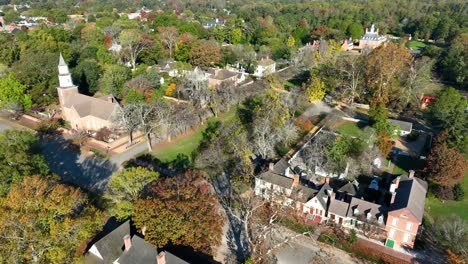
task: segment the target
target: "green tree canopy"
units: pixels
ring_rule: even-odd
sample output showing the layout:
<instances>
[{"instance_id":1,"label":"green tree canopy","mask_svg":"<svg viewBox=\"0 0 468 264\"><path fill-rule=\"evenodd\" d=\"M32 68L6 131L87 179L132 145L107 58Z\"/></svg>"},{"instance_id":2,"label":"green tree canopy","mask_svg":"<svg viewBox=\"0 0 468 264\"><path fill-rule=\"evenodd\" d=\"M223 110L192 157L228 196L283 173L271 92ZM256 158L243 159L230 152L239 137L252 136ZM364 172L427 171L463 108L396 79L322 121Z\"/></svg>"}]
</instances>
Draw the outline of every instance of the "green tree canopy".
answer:
<instances>
[{"instance_id":1,"label":"green tree canopy","mask_svg":"<svg viewBox=\"0 0 468 264\"><path fill-rule=\"evenodd\" d=\"M128 67L121 65L107 65L104 71L103 75L99 81L100 83L100 90L104 93L108 94L112 94L118 97L122 96L122 89L125 82L131 78L131 71Z\"/></svg>"},{"instance_id":2,"label":"green tree canopy","mask_svg":"<svg viewBox=\"0 0 468 264\"><path fill-rule=\"evenodd\" d=\"M353 40L357 40L362 36L364 35L364 31L363 26L359 23L353 22L355 23L352 23L348 26L347 31L348 35L350 35Z\"/></svg>"},{"instance_id":3,"label":"green tree canopy","mask_svg":"<svg viewBox=\"0 0 468 264\"><path fill-rule=\"evenodd\" d=\"M106 197L110 200L112 204L111 213L121 220L126 219L131 216L133 211L132 208L135 201L147 184L155 180L159 177L158 173L142 167L132 167L122 171L116 172L109 181Z\"/></svg>"},{"instance_id":4,"label":"green tree canopy","mask_svg":"<svg viewBox=\"0 0 468 264\"><path fill-rule=\"evenodd\" d=\"M7 108L12 106L12 104L21 106L23 109L28 110L32 105L32 103L30 95L26 94L26 86L22 84L16 79L11 72L6 78L0 80L0 108Z\"/></svg>"},{"instance_id":5,"label":"green tree canopy","mask_svg":"<svg viewBox=\"0 0 468 264\"><path fill-rule=\"evenodd\" d=\"M28 131L7 130L0 133L0 196L4 196L8 191L11 185L19 181L25 176L37 174L46 175L49 171L48 166L41 152L39 138Z\"/></svg>"}]
</instances>

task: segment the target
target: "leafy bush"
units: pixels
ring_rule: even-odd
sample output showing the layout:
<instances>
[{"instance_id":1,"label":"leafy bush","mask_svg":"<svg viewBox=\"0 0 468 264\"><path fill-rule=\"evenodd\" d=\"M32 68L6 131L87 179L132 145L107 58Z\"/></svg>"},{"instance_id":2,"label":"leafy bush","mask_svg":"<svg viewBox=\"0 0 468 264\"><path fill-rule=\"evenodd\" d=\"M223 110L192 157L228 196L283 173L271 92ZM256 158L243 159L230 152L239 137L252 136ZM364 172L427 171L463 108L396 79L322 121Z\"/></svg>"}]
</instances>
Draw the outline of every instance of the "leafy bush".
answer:
<instances>
[{"instance_id":1,"label":"leafy bush","mask_svg":"<svg viewBox=\"0 0 468 264\"><path fill-rule=\"evenodd\" d=\"M112 131L106 127L104 127L97 131L95 138L100 141L104 141L106 142L108 141L110 136L112 133Z\"/></svg>"},{"instance_id":2,"label":"leafy bush","mask_svg":"<svg viewBox=\"0 0 468 264\"><path fill-rule=\"evenodd\" d=\"M355 230L353 229L352 229L349 236L347 240L349 242L347 243L353 244L357 242L357 235Z\"/></svg>"},{"instance_id":3,"label":"leafy bush","mask_svg":"<svg viewBox=\"0 0 468 264\"><path fill-rule=\"evenodd\" d=\"M447 187L439 185L438 185L434 187L433 192L439 199L446 200L452 200L454 199L454 195L452 189L452 188Z\"/></svg>"},{"instance_id":4,"label":"leafy bush","mask_svg":"<svg viewBox=\"0 0 468 264\"><path fill-rule=\"evenodd\" d=\"M461 184L460 183L456 183L458 184L455 184L452 190L453 195L454 199L454 200L458 201L462 201L464 198L465 193L463 189Z\"/></svg>"},{"instance_id":5,"label":"leafy bush","mask_svg":"<svg viewBox=\"0 0 468 264\"><path fill-rule=\"evenodd\" d=\"M59 128L62 126L58 120L45 120L47 121L43 121L37 126L36 130L41 133L48 134L50 134L54 132Z\"/></svg>"}]
</instances>

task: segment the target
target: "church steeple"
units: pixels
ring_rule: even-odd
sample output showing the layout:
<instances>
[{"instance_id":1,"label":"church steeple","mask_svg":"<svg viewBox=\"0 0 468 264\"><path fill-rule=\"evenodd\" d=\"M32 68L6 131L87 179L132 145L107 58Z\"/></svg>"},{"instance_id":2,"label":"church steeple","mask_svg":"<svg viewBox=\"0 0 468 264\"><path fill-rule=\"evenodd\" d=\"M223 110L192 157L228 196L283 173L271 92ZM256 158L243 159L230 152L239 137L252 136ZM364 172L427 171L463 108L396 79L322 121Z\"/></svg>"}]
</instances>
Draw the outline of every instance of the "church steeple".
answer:
<instances>
[{"instance_id":1,"label":"church steeple","mask_svg":"<svg viewBox=\"0 0 468 264\"><path fill-rule=\"evenodd\" d=\"M63 88L72 87L73 85L71 75L69 71L68 66L65 62L61 53L60 54L58 67L59 75L59 83L61 88Z\"/></svg>"}]
</instances>

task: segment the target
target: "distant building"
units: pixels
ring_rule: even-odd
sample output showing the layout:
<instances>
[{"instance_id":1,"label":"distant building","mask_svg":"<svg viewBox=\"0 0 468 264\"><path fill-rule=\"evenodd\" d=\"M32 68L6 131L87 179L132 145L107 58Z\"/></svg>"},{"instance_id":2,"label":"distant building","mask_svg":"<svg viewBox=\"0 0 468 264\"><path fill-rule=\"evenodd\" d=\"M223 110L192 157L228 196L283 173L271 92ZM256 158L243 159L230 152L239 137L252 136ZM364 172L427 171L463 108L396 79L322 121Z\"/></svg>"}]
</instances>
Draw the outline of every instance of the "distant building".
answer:
<instances>
[{"instance_id":1,"label":"distant building","mask_svg":"<svg viewBox=\"0 0 468 264\"><path fill-rule=\"evenodd\" d=\"M401 133L400 136L405 136L411 133L412 131L412 124L413 123L404 121L392 119L388 119L388 121L395 125L397 125L399 128ZM395 135L397 132L399 131L395 131Z\"/></svg>"},{"instance_id":2,"label":"distant building","mask_svg":"<svg viewBox=\"0 0 468 264\"><path fill-rule=\"evenodd\" d=\"M268 58L262 58L259 62L258 60L257 67L253 75L259 77L263 77L273 73L276 71L276 62L271 59L267 57Z\"/></svg>"},{"instance_id":3,"label":"distant building","mask_svg":"<svg viewBox=\"0 0 468 264\"><path fill-rule=\"evenodd\" d=\"M368 49L372 50L378 47L384 43L387 42L387 38L383 35L379 35L379 29L375 29L375 27L372 23L371 29L369 31L366 27L366 32L364 36L360 38L359 45L359 50Z\"/></svg>"},{"instance_id":4,"label":"distant building","mask_svg":"<svg viewBox=\"0 0 468 264\"><path fill-rule=\"evenodd\" d=\"M112 116L120 106L112 94L98 98L80 94L77 86L73 84L70 72L61 54L60 55L58 68L59 72L59 86L57 88L63 119L70 122L72 129L87 131L96 131L105 127L109 128L112 127Z\"/></svg>"},{"instance_id":5,"label":"distant building","mask_svg":"<svg viewBox=\"0 0 468 264\"><path fill-rule=\"evenodd\" d=\"M224 26L224 22L223 20L219 20L217 17L215 20L205 22L204 24L203 22L203 27L206 29L219 26Z\"/></svg>"},{"instance_id":6,"label":"distant building","mask_svg":"<svg viewBox=\"0 0 468 264\"><path fill-rule=\"evenodd\" d=\"M352 38L347 39L343 40L342 44L341 45L341 49L344 51L349 51L353 49L354 48L354 44Z\"/></svg>"},{"instance_id":7,"label":"distant building","mask_svg":"<svg viewBox=\"0 0 468 264\"><path fill-rule=\"evenodd\" d=\"M226 84L237 85L238 81L238 73L224 69L209 69L207 74L208 80L208 85L211 87L218 87L222 85L222 84Z\"/></svg>"},{"instance_id":8,"label":"distant building","mask_svg":"<svg viewBox=\"0 0 468 264\"><path fill-rule=\"evenodd\" d=\"M166 251L158 252L156 248L137 235L131 235L130 221L128 220L116 228L99 240L93 244L85 255L83 262L85 264L105 264L109 263L118 264L132 264L136 263L143 264L149 263L154 264L187 264L189 263Z\"/></svg>"}]
</instances>

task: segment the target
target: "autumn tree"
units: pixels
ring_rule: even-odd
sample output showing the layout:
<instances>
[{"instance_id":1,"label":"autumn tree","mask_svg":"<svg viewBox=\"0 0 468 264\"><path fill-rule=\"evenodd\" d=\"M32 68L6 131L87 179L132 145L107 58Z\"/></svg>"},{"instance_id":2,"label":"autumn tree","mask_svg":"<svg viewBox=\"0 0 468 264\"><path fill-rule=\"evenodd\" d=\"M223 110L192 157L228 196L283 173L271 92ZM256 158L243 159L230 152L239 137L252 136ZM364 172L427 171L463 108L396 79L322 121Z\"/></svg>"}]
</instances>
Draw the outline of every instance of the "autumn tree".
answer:
<instances>
[{"instance_id":1,"label":"autumn tree","mask_svg":"<svg viewBox=\"0 0 468 264\"><path fill-rule=\"evenodd\" d=\"M142 32L136 29L125 29L120 33L119 40L122 46L124 55L129 59L133 70L137 69L136 68L136 62L139 56L145 49L149 48L152 43L152 41L149 36Z\"/></svg>"},{"instance_id":2,"label":"autumn tree","mask_svg":"<svg viewBox=\"0 0 468 264\"><path fill-rule=\"evenodd\" d=\"M158 27L158 33L161 41L164 45L169 51L169 57L173 59L173 50L175 47L179 37L179 33L177 28L173 26L168 26L170 27Z\"/></svg>"},{"instance_id":3,"label":"autumn tree","mask_svg":"<svg viewBox=\"0 0 468 264\"><path fill-rule=\"evenodd\" d=\"M467 161L460 153L453 149L448 147L446 143L440 141L438 138L434 139L440 143L435 143L427 158L426 165L424 171L427 176L427 179L441 186L451 188L457 183L461 182L465 175L467 167ZM444 136L443 134L438 137Z\"/></svg>"},{"instance_id":4,"label":"autumn tree","mask_svg":"<svg viewBox=\"0 0 468 264\"><path fill-rule=\"evenodd\" d=\"M198 41L194 46L191 51L190 58L190 62L192 65L201 67L202 69L206 69L210 66L212 66L220 62L221 58L221 50L217 43L209 41Z\"/></svg>"},{"instance_id":5,"label":"autumn tree","mask_svg":"<svg viewBox=\"0 0 468 264\"><path fill-rule=\"evenodd\" d=\"M43 155L42 156L39 138L35 135L28 131L7 130L0 133L0 196L6 195L11 185L21 180L25 176L36 174L46 175L49 171L48 166Z\"/></svg>"},{"instance_id":6,"label":"autumn tree","mask_svg":"<svg viewBox=\"0 0 468 264\"><path fill-rule=\"evenodd\" d=\"M371 101L374 103L382 103L386 104L390 101L398 97L401 89L397 79L403 76L407 73L412 61L412 57L404 46L399 46L390 42L385 46L376 48L370 55L368 59L366 76L367 86L371 94Z\"/></svg>"},{"instance_id":7,"label":"autumn tree","mask_svg":"<svg viewBox=\"0 0 468 264\"><path fill-rule=\"evenodd\" d=\"M310 83L307 87L306 90L306 95L309 101L310 102L319 101L323 99L325 95L325 83L316 76L312 76Z\"/></svg>"},{"instance_id":8,"label":"autumn tree","mask_svg":"<svg viewBox=\"0 0 468 264\"><path fill-rule=\"evenodd\" d=\"M183 175L167 178L161 178L149 186L147 195L143 198L139 198L134 205L134 212L133 219L137 228L146 228L145 239L151 243L158 247L163 247L169 244L190 246L196 250L204 253L212 254L214 246L220 245L224 218L219 212L219 206L217 200L212 192L210 184L204 180L198 172L188 171Z\"/></svg>"},{"instance_id":9,"label":"autumn tree","mask_svg":"<svg viewBox=\"0 0 468 264\"><path fill-rule=\"evenodd\" d=\"M147 184L158 179L159 175L158 173L142 167L130 167L130 168L114 173L108 183L106 196L110 201L112 205L111 212L118 220L124 220L131 216L133 212L133 205L136 200L141 194Z\"/></svg>"},{"instance_id":10,"label":"autumn tree","mask_svg":"<svg viewBox=\"0 0 468 264\"><path fill-rule=\"evenodd\" d=\"M344 88L341 92L340 96L347 102L353 104L356 99L360 100L363 93L363 87L365 75L365 61L363 56L349 55L351 56L344 56L341 61L337 66L338 69L342 76L342 80L341 85Z\"/></svg>"},{"instance_id":11,"label":"autumn tree","mask_svg":"<svg viewBox=\"0 0 468 264\"><path fill-rule=\"evenodd\" d=\"M104 93L108 94L112 94L120 98L122 94L124 84L127 80L131 78L131 73L130 69L122 65L116 65L112 64L105 67L104 72L102 76L99 81L100 90Z\"/></svg>"},{"instance_id":12,"label":"autumn tree","mask_svg":"<svg viewBox=\"0 0 468 264\"><path fill-rule=\"evenodd\" d=\"M113 123L114 128L121 129L125 130L128 134L128 146L131 146L133 142L133 132L137 129L139 125L139 121L136 117L136 104L126 104L116 110L116 111L112 117Z\"/></svg>"},{"instance_id":13,"label":"autumn tree","mask_svg":"<svg viewBox=\"0 0 468 264\"><path fill-rule=\"evenodd\" d=\"M103 214L92 205L85 194L77 188L60 183L57 178L48 176L29 176L14 185L6 197L0 199L0 262L5 263L73 263L79 261L83 253L77 249L94 236L101 226L104 219Z\"/></svg>"}]
</instances>

